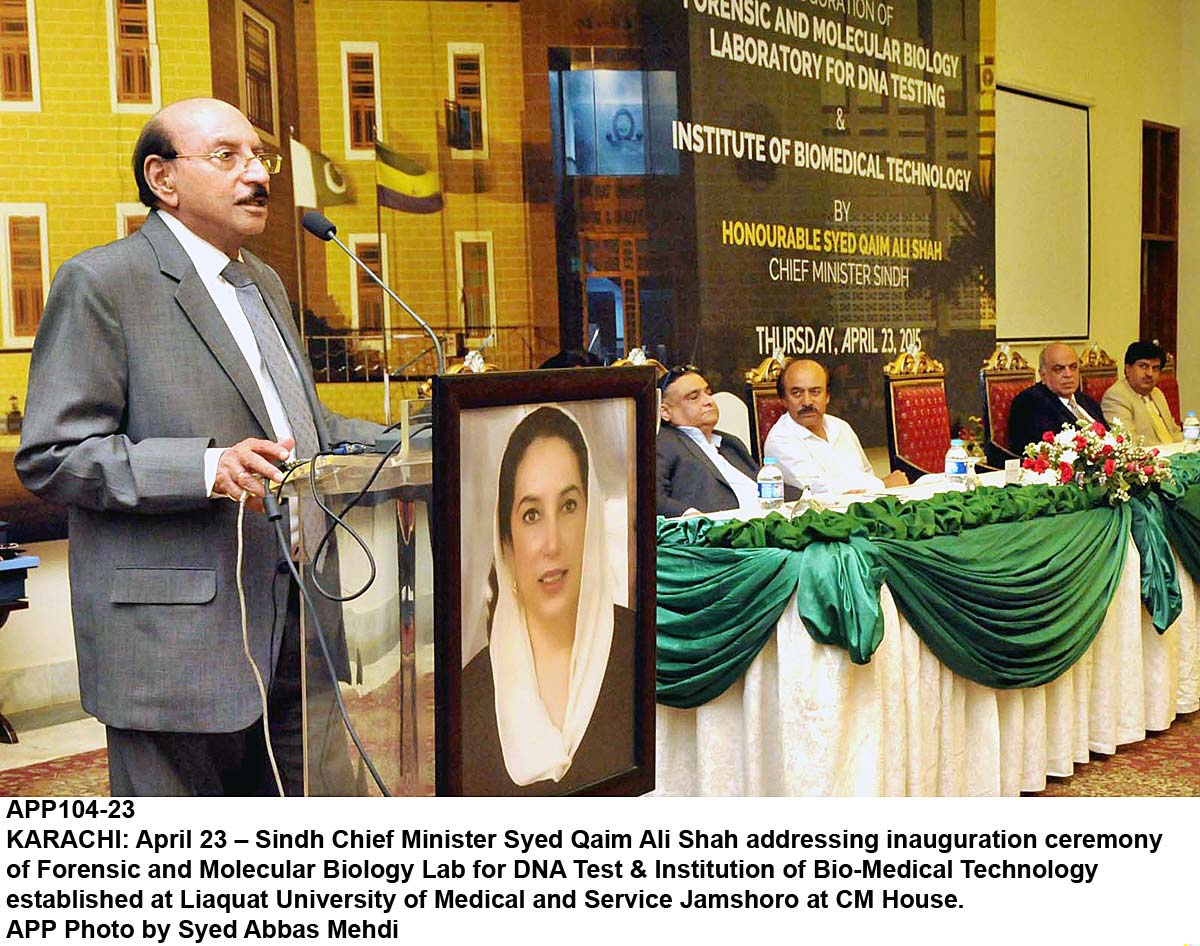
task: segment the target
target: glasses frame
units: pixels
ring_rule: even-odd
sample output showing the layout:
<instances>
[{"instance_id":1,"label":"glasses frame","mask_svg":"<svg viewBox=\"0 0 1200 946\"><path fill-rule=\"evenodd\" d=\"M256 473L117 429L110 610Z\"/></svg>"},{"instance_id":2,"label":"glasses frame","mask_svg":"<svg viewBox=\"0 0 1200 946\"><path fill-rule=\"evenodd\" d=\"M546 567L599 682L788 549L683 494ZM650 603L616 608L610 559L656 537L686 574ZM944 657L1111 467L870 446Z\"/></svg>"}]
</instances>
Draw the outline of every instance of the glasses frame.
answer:
<instances>
[{"instance_id":1,"label":"glasses frame","mask_svg":"<svg viewBox=\"0 0 1200 946\"><path fill-rule=\"evenodd\" d=\"M276 152L265 151L252 153L249 157L237 152L230 152L230 157L243 159L240 167L220 168L227 173L232 173L236 169L238 174L243 174L253 161L259 161L269 175L274 175L282 169L283 163L283 156ZM170 157L164 156L164 160L175 160L185 158L204 158L221 167L223 159L219 156L230 149L218 149L212 152L206 153L176 154Z\"/></svg>"}]
</instances>

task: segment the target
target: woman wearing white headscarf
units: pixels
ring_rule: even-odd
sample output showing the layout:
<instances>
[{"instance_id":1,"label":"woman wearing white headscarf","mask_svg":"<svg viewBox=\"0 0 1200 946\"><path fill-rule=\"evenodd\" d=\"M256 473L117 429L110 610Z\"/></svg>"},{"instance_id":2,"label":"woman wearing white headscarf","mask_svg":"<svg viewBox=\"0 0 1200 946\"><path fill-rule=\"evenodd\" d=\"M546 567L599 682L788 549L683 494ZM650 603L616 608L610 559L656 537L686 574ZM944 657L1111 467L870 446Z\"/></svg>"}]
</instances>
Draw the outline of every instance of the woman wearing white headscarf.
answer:
<instances>
[{"instance_id":1,"label":"woman wearing white headscarf","mask_svg":"<svg viewBox=\"0 0 1200 946\"><path fill-rule=\"evenodd\" d=\"M522 419L511 433L500 465L496 514L491 525L496 581L488 647L464 669L463 789L469 794L492 793L506 789L499 762L512 787L543 784L541 790L562 791L619 771L628 760L632 728L632 683L623 673L606 674L612 652L631 653L632 614L620 608L619 645L614 649L614 600L603 525L603 497L590 463L587 444L576 420L561 408L541 406ZM584 738L598 708L606 719L590 729L604 731L584 747ZM491 690L490 708L484 696Z\"/></svg>"}]
</instances>

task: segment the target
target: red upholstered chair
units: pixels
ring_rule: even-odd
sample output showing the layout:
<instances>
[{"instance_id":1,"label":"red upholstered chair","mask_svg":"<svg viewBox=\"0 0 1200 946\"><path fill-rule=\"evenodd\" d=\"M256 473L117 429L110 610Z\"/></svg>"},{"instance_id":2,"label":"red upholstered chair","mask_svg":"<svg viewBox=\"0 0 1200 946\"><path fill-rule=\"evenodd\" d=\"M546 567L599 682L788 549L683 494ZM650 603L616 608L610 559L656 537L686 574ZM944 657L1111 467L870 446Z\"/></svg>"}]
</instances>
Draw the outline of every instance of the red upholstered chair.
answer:
<instances>
[{"instance_id":1,"label":"red upholstered chair","mask_svg":"<svg viewBox=\"0 0 1200 946\"><path fill-rule=\"evenodd\" d=\"M997 467L1003 466L1003 461L1015 457L1008 449L1008 424L1011 405L1015 396L1033 384L1036 376L1033 369L1019 353L1011 350L1007 344L1001 344L983 364L980 375L983 404L983 422L984 444L988 463Z\"/></svg>"},{"instance_id":2,"label":"red upholstered chair","mask_svg":"<svg viewBox=\"0 0 1200 946\"><path fill-rule=\"evenodd\" d=\"M773 356L762 361L757 367L745 372L746 388L746 398L750 407L750 420L752 431L750 447L756 461L762 463L763 445L770 430L778 419L786 413L786 407L777 392L777 380L783 369L783 363Z\"/></svg>"},{"instance_id":3,"label":"red upholstered chair","mask_svg":"<svg viewBox=\"0 0 1200 946\"><path fill-rule=\"evenodd\" d=\"M1101 402L1106 391L1118 378L1116 362L1094 342L1080 357L1080 386L1082 391L1098 403Z\"/></svg>"},{"instance_id":4,"label":"red upholstered chair","mask_svg":"<svg viewBox=\"0 0 1200 946\"><path fill-rule=\"evenodd\" d=\"M905 353L883 367L887 409L887 423L889 455L893 469L901 469L911 478L925 474L943 471L945 455L950 446L950 423L945 387L945 366L922 351L915 354Z\"/></svg>"},{"instance_id":5,"label":"red upholstered chair","mask_svg":"<svg viewBox=\"0 0 1200 946\"><path fill-rule=\"evenodd\" d=\"M1180 397L1174 356L1168 353L1166 357L1166 362L1160 375L1157 385L1164 395L1176 424L1182 428L1182 416L1180 404Z\"/></svg>"}]
</instances>

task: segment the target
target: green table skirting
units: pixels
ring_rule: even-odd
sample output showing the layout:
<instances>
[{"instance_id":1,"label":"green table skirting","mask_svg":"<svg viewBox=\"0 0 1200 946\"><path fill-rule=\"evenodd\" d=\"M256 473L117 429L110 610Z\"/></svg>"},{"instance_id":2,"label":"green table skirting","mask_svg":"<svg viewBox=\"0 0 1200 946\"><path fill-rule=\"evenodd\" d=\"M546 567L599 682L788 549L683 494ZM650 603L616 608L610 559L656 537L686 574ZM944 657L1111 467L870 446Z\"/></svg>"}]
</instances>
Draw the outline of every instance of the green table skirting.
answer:
<instances>
[{"instance_id":1,"label":"green table skirting","mask_svg":"<svg viewBox=\"0 0 1200 946\"><path fill-rule=\"evenodd\" d=\"M947 493L907 504L891 496L852 505L846 513L805 513L791 521L775 513L749 522L715 522L705 519L658 521L657 701L685 709L713 700L741 676L768 640L795 591L799 615L814 640L846 649L853 663L868 663L884 634L878 589L886 580L898 607L930 650L958 675L996 689L1038 686L1059 677L1086 651L1101 626L1124 567L1128 539L1131 534L1141 557L1141 597L1158 632L1164 632L1181 613L1181 597L1172 546L1192 578L1200 581L1200 454L1172 457L1173 482L1113 507L1098 490L1046 485L981 489L971 494Z\"/></svg>"}]
</instances>

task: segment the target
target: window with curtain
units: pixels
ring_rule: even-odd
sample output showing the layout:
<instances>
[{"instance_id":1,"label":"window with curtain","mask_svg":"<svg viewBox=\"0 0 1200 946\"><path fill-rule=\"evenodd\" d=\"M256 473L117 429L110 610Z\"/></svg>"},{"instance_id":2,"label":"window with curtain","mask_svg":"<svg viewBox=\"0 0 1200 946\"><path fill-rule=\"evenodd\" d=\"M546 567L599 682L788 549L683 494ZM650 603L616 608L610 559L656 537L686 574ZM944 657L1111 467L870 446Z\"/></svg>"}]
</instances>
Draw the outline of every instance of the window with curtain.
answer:
<instances>
[{"instance_id":1,"label":"window with curtain","mask_svg":"<svg viewBox=\"0 0 1200 946\"><path fill-rule=\"evenodd\" d=\"M464 143L466 150L484 150L482 80L481 58L479 54L455 54L453 58L454 80L454 98L458 105L466 110L469 116L470 141Z\"/></svg>"},{"instance_id":2,"label":"window with curtain","mask_svg":"<svg viewBox=\"0 0 1200 946\"><path fill-rule=\"evenodd\" d=\"M30 34L29 9L25 0L0 0L0 101L29 102L34 100Z\"/></svg>"},{"instance_id":3,"label":"window with curtain","mask_svg":"<svg viewBox=\"0 0 1200 946\"><path fill-rule=\"evenodd\" d=\"M117 102L122 103L148 104L153 101L150 53L150 30L148 0L115 0L117 81Z\"/></svg>"},{"instance_id":4,"label":"window with curtain","mask_svg":"<svg viewBox=\"0 0 1200 946\"><path fill-rule=\"evenodd\" d=\"M383 327L384 299L382 289L357 265L352 264L357 282L356 290L358 325L359 331L381 331ZM383 279L381 248L379 242L357 241L354 248L358 255L375 275Z\"/></svg>"},{"instance_id":5,"label":"window with curtain","mask_svg":"<svg viewBox=\"0 0 1200 946\"><path fill-rule=\"evenodd\" d=\"M253 125L271 139L277 141L279 137L275 85L275 30L272 22L249 5L241 5L241 26L243 109Z\"/></svg>"},{"instance_id":6,"label":"window with curtain","mask_svg":"<svg viewBox=\"0 0 1200 946\"><path fill-rule=\"evenodd\" d=\"M484 335L490 332L492 323L488 242L480 240L463 240L460 245L460 265L462 280L463 327L469 335Z\"/></svg>"},{"instance_id":7,"label":"window with curtain","mask_svg":"<svg viewBox=\"0 0 1200 946\"><path fill-rule=\"evenodd\" d=\"M350 147L354 149L373 149L376 132L376 79L375 56L367 52L347 52L346 57L346 86L348 94L347 111L349 116L350 136Z\"/></svg>"},{"instance_id":8,"label":"window with curtain","mask_svg":"<svg viewBox=\"0 0 1200 946\"><path fill-rule=\"evenodd\" d=\"M11 298L13 331L16 336L32 336L36 333L43 309L43 267L40 217L34 216L14 216L8 218L8 237L10 270L12 275Z\"/></svg>"}]
</instances>

